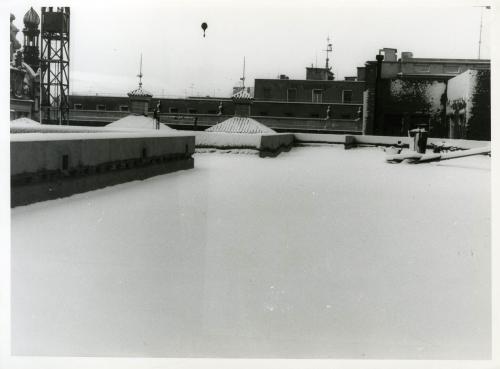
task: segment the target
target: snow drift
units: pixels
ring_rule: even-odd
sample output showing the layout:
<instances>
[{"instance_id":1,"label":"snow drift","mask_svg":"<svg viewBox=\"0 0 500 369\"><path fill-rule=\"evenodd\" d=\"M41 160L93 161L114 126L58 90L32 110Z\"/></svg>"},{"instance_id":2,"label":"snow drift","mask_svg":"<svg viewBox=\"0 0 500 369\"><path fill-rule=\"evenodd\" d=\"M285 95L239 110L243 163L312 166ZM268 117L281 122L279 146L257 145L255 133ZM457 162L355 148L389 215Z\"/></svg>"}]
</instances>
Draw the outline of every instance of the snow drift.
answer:
<instances>
[{"instance_id":1,"label":"snow drift","mask_svg":"<svg viewBox=\"0 0 500 369\"><path fill-rule=\"evenodd\" d=\"M126 128L144 130L154 130L156 125L155 121L153 118L140 115L134 115L132 114L106 125L106 128L114 128L119 129ZM160 130L167 131L176 131L164 124L160 123Z\"/></svg>"}]
</instances>

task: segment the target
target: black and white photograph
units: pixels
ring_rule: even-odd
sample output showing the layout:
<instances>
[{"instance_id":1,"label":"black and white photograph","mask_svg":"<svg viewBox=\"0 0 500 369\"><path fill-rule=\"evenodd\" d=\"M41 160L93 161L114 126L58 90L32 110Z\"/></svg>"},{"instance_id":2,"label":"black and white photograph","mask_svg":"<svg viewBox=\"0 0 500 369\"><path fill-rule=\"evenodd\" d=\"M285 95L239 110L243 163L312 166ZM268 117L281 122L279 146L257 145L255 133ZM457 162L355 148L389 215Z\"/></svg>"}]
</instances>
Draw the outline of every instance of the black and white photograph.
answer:
<instances>
[{"instance_id":1,"label":"black and white photograph","mask_svg":"<svg viewBox=\"0 0 500 369\"><path fill-rule=\"evenodd\" d=\"M496 346L498 327L498 251L494 249L498 182L494 154L499 98L496 72L499 40L498 2L489 0L429 1L310 0L272 1L186 0L70 1L8 0L1 4L3 24L3 66L1 103L4 120L1 137L1 217L2 225L1 368L425 368L500 368Z\"/></svg>"}]
</instances>

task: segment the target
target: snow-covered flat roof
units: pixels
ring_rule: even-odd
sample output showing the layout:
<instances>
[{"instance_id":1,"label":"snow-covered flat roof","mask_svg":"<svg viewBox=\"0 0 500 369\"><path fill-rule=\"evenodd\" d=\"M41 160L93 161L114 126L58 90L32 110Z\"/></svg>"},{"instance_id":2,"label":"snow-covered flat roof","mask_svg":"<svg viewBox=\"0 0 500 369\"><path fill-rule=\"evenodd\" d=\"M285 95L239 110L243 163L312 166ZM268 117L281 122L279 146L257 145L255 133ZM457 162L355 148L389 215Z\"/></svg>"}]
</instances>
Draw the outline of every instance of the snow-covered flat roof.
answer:
<instances>
[{"instance_id":1,"label":"snow-covered flat roof","mask_svg":"<svg viewBox=\"0 0 500 369\"><path fill-rule=\"evenodd\" d=\"M60 199L11 209L12 285L12 350L15 355L186 357L405 359L489 359L491 352L491 157L478 156L422 165L386 164L384 151L374 147L344 150L342 146L299 147L268 161L252 155L195 154L195 168Z\"/></svg>"}]
</instances>

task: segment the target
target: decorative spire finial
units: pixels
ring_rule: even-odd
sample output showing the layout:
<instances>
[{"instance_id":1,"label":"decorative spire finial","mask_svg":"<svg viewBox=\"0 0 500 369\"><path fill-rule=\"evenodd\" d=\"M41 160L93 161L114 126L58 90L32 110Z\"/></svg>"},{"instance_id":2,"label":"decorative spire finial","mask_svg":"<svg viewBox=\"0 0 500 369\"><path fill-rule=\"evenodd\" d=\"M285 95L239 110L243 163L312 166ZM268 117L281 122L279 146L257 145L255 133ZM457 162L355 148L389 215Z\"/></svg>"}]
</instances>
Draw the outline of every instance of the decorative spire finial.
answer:
<instances>
[{"instance_id":1,"label":"decorative spire finial","mask_svg":"<svg viewBox=\"0 0 500 369\"><path fill-rule=\"evenodd\" d=\"M245 75L245 57L244 55L243 64L243 73L241 78L240 79L242 82L242 86L244 90L245 87L245 78L246 80Z\"/></svg>"},{"instance_id":2,"label":"decorative spire finial","mask_svg":"<svg viewBox=\"0 0 500 369\"><path fill-rule=\"evenodd\" d=\"M143 78L142 69L142 54L141 52L140 59L140 70L138 75L136 76L139 77L139 88L143 87L142 86L142 76Z\"/></svg>"},{"instance_id":3,"label":"decorative spire finial","mask_svg":"<svg viewBox=\"0 0 500 369\"><path fill-rule=\"evenodd\" d=\"M330 39L328 35L327 40L327 46L326 50L324 50L326 53L326 69L330 69L329 64L329 53L332 52L332 44L330 43Z\"/></svg>"}]
</instances>

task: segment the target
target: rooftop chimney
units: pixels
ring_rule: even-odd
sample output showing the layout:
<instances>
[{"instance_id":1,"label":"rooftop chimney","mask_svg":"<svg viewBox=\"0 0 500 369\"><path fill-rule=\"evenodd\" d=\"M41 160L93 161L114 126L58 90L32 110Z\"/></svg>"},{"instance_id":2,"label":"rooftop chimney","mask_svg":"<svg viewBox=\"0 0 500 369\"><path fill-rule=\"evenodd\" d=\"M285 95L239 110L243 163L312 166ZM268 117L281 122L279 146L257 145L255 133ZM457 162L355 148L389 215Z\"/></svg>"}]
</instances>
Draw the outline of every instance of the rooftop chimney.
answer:
<instances>
[{"instance_id":1,"label":"rooftop chimney","mask_svg":"<svg viewBox=\"0 0 500 369\"><path fill-rule=\"evenodd\" d=\"M383 53L384 57L384 60L390 62L396 62L397 60L397 49L389 48L384 48L380 50L379 49L379 53Z\"/></svg>"},{"instance_id":2,"label":"rooftop chimney","mask_svg":"<svg viewBox=\"0 0 500 369\"><path fill-rule=\"evenodd\" d=\"M404 61L408 59L413 58L413 53L411 52L403 52L402 51L401 56L402 61Z\"/></svg>"}]
</instances>

